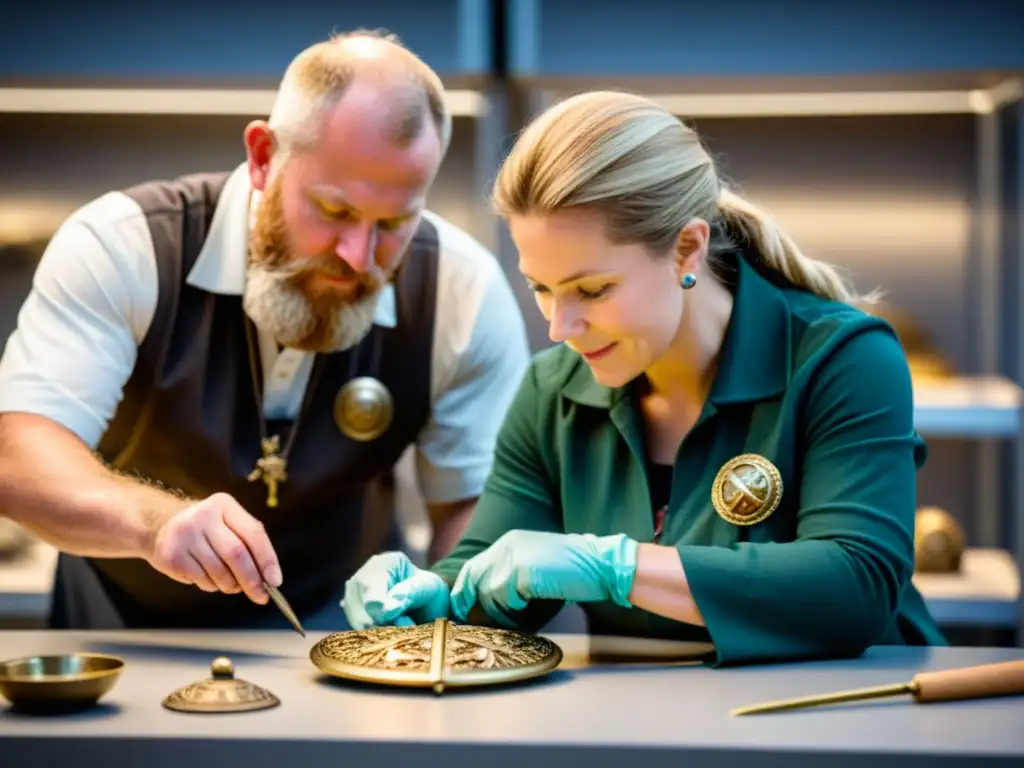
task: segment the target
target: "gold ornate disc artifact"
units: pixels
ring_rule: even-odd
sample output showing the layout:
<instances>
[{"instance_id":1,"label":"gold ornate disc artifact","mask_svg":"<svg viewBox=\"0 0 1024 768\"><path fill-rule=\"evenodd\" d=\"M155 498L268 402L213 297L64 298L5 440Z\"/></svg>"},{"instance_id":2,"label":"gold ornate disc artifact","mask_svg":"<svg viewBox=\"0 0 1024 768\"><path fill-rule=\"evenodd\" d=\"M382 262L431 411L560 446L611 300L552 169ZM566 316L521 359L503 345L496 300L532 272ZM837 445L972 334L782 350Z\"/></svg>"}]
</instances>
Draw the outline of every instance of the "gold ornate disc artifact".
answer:
<instances>
[{"instance_id":1,"label":"gold ornate disc artifact","mask_svg":"<svg viewBox=\"0 0 1024 768\"><path fill-rule=\"evenodd\" d=\"M537 677L553 670L560 664L563 654L556 644L545 638L509 630L455 624L445 618L433 623L407 627L379 627L331 634L312 647L310 657L314 665L329 675L366 682L405 687L429 687L439 694L445 689L496 685Z\"/></svg>"},{"instance_id":2,"label":"gold ornate disc artifact","mask_svg":"<svg viewBox=\"0 0 1024 768\"><path fill-rule=\"evenodd\" d=\"M247 681L235 679L232 662L227 657L217 657L211 665L212 677L186 686L173 692L162 701L163 706L169 709L183 712L212 713L245 712L265 709L277 706L280 702L278 698L268 691Z\"/></svg>"}]
</instances>

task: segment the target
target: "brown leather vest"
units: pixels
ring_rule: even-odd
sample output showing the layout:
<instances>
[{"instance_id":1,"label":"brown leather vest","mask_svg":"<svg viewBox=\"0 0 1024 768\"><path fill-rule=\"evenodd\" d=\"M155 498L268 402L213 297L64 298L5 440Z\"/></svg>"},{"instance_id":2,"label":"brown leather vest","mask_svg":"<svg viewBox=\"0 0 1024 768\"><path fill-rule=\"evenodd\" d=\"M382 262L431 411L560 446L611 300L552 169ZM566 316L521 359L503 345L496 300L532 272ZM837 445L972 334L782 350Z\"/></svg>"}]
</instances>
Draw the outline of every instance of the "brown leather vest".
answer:
<instances>
[{"instance_id":1,"label":"brown leather vest","mask_svg":"<svg viewBox=\"0 0 1024 768\"><path fill-rule=\"evenodd\" d=\"M396 277L397 324L393 329L376 326L360 344L345 352L317 356L296 436L288 457L288 480L279 487L279 507L269 509L265 484L246 480L261 455L258 403L254 392L241 297L209 293L184 282L204 243L227 174L201 175L137 186L126 191L145 211L155 248L160 288L155 315L115 416L97 450L110 464L198 498L225 491L263 522L281 562L284 578L282 591L301 616L340 596L343 583L371 554L395 545L393 510L371 503L377 481L388 474L404 450L414 441L429 416L431 367L439 248L436 228L423 221ZM88 563L126 626L198 627L248 624L269 610L239 595L210 594L167 578L139 559L90 559ZM369 442L355 442L340 431L331 413L338 389L355 376L371 376L385 384L394 400L394 418L385 434ZM290 424L268 423L268 431L286 441Z\"/></svg>"}]
</instances>

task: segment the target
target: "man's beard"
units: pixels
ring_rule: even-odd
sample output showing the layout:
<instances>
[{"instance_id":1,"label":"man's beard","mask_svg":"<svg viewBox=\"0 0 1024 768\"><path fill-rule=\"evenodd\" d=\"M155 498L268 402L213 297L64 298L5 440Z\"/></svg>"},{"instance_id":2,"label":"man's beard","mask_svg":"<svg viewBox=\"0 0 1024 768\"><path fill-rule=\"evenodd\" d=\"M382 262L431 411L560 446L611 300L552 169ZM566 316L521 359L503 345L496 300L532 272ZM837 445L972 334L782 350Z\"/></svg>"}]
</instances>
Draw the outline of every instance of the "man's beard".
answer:
<instances>
[{"instance_id":1,"label":"man's beard","mask_svg":"<svg viewBox=\"0 0 1024 768\"><path fill-rule=\"evenodd\" d=\"M258 327L272 335L282 346L314 352L325 353L345 350L359 343L369 332L372 327L378 300L385 283L384 275L360 275L333 254L301 259L293 256L284 222L280 177L267 188L252 234L243 302L244 309ZM321 280L318 275L351 279L356 287L355 295L340 296Z\"/></svg>"}]
</instances>

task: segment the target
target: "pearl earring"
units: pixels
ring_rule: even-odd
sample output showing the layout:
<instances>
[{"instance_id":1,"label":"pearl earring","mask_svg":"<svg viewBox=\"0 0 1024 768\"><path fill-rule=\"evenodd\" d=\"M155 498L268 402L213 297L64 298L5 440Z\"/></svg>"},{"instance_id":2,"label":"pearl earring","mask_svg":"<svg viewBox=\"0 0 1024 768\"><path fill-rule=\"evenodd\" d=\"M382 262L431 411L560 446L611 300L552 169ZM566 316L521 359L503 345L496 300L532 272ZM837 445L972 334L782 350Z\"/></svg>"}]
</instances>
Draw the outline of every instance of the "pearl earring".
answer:
<instances>
[{"instance_id":1,"label":"pearl earring","mask_svg":"<svg viewBox=\"0 0 1024 768\"><path fill-rule=\"evenodd\" d=\"M688 272L683 275L681 282L681 285L684 290L690 289L695 285L696 281L696 276L692 273Z\"/></svg>"}]
</instances>

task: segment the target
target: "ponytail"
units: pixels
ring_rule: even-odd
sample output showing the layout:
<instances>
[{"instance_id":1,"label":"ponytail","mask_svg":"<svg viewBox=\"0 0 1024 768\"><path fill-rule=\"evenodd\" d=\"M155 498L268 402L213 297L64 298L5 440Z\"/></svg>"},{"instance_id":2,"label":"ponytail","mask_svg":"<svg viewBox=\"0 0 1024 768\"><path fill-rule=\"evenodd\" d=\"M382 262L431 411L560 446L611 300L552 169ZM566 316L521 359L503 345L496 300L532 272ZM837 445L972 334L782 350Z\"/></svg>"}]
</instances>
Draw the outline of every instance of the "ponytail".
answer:
<instances>
[{"instance_id":1,"label":"ponytail","mask_svg":"<svg viewBox=\"0 0 1024 768\"><path fill-rule=\"evenodd\" d=\"M794 287L806 290L821 297L854 305L875 304L880 296L877 292L861 297L845 282L836 267L804 255L792 238L773 222L768 214L745 199L723 188L718 199L719 212L726 229L750 245L764 267L770 270Z\"/></svg>"}]
</instances>

